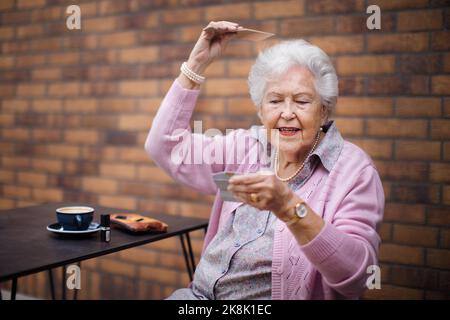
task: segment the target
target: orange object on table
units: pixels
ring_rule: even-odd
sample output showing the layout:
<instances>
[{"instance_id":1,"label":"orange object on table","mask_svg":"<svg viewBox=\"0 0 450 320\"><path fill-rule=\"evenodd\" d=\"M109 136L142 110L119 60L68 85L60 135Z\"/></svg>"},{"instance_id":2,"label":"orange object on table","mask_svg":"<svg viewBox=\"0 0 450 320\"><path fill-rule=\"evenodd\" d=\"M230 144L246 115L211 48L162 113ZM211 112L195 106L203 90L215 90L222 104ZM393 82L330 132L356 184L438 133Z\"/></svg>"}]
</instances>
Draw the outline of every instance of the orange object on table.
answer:
<instances>
[{"instance_id":1,"label":"orange object on table","mask_svg":"<svg viewBox=\"0 0 450 320\"><path fill-rule=\"evenodd\" d=\"M167 232L168 225L165 223L159 220L134 213L115 213L110 215L111 219L111 225L116 228L123 229L134 233L147 232Z\"/></svg>"}]
</instances>

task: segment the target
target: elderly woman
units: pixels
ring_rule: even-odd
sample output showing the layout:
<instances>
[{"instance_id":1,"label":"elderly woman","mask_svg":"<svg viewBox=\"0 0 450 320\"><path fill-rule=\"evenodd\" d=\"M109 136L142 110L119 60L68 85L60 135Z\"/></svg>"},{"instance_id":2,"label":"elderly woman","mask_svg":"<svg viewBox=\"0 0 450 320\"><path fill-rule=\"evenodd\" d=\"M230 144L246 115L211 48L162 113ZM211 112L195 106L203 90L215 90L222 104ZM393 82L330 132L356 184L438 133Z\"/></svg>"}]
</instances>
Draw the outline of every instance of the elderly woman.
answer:
<instances>
[{"instance_id":1,"label":"elderly woman","mask_svg":"<svg viewBox=\"0 0 450 320\"><path fill-rule=\"evenodd\" d=\"M327 120L336 104L338 93L337 76L328 56L320 49L302 40L284 41L260 53L249 74L250 94L264 129L280 134L254 135L255 130L233 130L225 135L209 136L192 132L189 124L206 68L219 56L240 27L235 22L212 22L203 30L186 63L182 64L180 76L174 81L157 113L145 144L146 150L157 164L179 182L207 194L216 194L201 257L192 282L188 288L176 290L168 299L331 299L360 297L366 288L372 265L377 265L377 254L380 241L376 229L382 218L384 207L384 193L379 176L369 156L358 147L342 138L334 122ZM266 149L273 175L256 169L266 167L261 162L254 166L247 161L230 161L227 155L231 152L248 156ZM228 189L235 197L235 201L224 201L213 179L215 173L230 171L240 173L231 177ZM191 162L191 155L199 147L204 161ZM175 162L173 155L175 149L188 151ZM249 137L253 138L254 143L243 143Z\"/></svg>"}]
</instances>

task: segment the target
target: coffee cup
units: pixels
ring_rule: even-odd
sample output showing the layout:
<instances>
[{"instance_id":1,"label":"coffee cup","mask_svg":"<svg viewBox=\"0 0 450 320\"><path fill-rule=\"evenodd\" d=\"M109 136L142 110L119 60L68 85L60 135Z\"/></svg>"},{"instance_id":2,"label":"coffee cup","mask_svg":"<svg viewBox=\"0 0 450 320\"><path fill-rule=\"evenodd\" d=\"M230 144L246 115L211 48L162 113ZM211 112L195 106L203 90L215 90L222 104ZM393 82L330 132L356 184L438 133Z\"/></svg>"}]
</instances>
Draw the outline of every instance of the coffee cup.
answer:
<instances>
[{"instance_id":1,"label":"coffee cup","mask_svg":"<svg viewBox=\"0 0 450 320\"><path fill-rule=\"evenodd\" d=\"M62 226L64 230L75 231L85 230L88 229L93 219L94 209L90 207L82 206L69 206L67 207L63 207L56 209L57 221Z\"/></svg>"}]
</instances>

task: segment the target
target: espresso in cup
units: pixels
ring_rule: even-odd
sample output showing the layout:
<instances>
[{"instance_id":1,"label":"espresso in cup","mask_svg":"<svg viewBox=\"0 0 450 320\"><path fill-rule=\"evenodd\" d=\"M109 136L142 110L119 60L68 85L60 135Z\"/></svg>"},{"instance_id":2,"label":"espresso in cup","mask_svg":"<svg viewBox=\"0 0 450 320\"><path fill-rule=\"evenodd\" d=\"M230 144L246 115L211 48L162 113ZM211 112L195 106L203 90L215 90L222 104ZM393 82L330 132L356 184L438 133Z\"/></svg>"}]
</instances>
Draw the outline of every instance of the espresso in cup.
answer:
<instances>
[{"instance_id":1,"label":"espresso in cup","mask_svg":"<svg viewBox=\"0 0 450 320\"><path fill-rule=\"evenodd\" d=\"M69 206L67 207L63 207L56 209L57 221L62 226L64 230L74 231L87 230L93 219L94 209L90 207L82 206Z\"/></svg>"}]
</instances>

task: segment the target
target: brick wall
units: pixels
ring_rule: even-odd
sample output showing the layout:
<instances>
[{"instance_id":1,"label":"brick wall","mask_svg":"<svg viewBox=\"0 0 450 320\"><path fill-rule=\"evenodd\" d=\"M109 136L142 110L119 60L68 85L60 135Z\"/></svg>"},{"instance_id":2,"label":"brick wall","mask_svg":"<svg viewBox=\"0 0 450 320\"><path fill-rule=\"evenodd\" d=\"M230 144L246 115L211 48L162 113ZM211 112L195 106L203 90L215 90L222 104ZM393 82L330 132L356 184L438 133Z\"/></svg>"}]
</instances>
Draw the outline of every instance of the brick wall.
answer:
<instances>
[{"instance_id":1,"label":"brick wall","mask_svg":"<svg viewBox=\"0 0 450 320\"><path fill-rule=\"evenodd\" d=\"M0 208L4 209L57 201L71 201L143 211L160 211L175 215L207 217L213 199L177 185L148 158L143 149L147 132L161 100L188 54L202 27L210 20L233 20L245 26L277 33L278 39L303 37L320 46L333 58L340 78L340 98L335 116L337 123L345 138L359 145L372 156L382 177L387 201L384 222L380 230L383 242L380 253L382 290L367 291L366 298L406 298L419 299L448 298L450 290L450 119L450 11L446 0L347 0L343 1L311 0L282 1L158 0L70 1L60 0L1 0L0 5L0 151ZM188 283L178 239L170 239L83 263L81 298L162 298ZM203 128L246 128L258 121L247 93L246 76L258 50L267 44L236 42L230 45L225 56L210 67L194 119L203 121ZM20 278L19 291L49 298L46 273ZM382 31L369 31L366 27L366 6L377 3L382 11ZM66 6L80 4L82 29L69 31L66 27ZM203 233L195 233L193 243L198 258Z\"/></svg>"}]
</instances>

